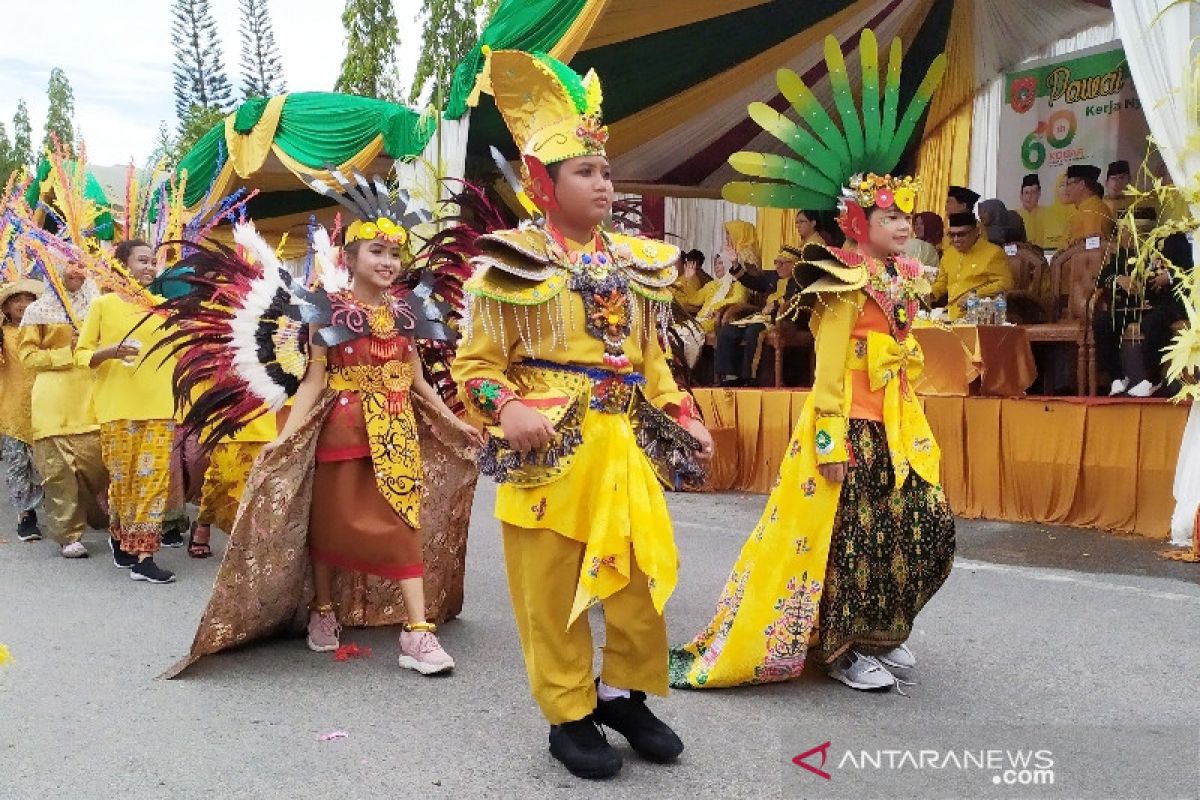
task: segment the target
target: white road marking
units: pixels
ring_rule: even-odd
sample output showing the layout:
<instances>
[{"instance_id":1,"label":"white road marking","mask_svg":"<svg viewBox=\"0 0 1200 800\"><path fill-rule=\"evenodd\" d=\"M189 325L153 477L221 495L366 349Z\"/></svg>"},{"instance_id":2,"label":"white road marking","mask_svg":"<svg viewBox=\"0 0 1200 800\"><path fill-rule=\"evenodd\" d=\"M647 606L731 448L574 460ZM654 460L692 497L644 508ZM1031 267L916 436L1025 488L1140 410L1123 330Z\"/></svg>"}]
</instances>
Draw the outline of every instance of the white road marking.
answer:
<instances>
[{"instance_id":1,"label":"white road marking","mask_svg":"<svg viewBox=\"0 0 1200 800\"><path fill-rule=\"evenodd\" d=\"M1086 588L1131 595L1136 595L1158 599L1200 605L1200 595L1162 591L1082 577L1080 573L1029 567L1006 565L963 559L956 559L954 568L958 570L983 571L1012 574L1028 579L1048 582L1072 584Z\"/></svg>"}]
</instances>

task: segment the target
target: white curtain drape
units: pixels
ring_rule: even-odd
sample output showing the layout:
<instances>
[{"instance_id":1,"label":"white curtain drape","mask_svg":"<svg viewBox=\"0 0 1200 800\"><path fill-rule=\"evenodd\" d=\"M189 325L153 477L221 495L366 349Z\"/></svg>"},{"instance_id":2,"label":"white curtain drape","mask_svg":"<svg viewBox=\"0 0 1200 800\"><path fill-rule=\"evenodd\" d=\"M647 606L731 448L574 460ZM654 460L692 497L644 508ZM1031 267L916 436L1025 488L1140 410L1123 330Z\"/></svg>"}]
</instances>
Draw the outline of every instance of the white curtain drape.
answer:
<instances>
[{"instance_id":1,"label":"white curtain drape","mask_svg":"<svg viewBox=\"0 0 1200 800\"><path fill-rule=\"evenodd\" d=\"M999 123L1004 101L1004 73L996 75L976 96L974 103L971 140L970 186L985 198L996 197L998 178L997 174L999 153ZM1094 46L1108 43L1117 38L1114 21L1108 21L1063 38L1023 60L1021 64L1068 54Z\"/></svg>"},{"instance_id":2,"label":"white curtain drape","mask_svg":"<svg viewBox=\"0 0 1200 800\"><path fill-rule=\"evenodd\" d=\"M1197 54L1196 36L1200 34L1200 6L1191 2L1180 3L1173 0L1125 0L1113 3L1114 18L1123 42L1131 73L1141 99L1151 133L1176 184L1194 189L1200 177L1200 152L1191 141L1200 131L1200 85L1193 62ZM1196 510L1200 502L1200 404L1193 404L1181 448L1174 487L1176 506L1172 524L1172 543L1185 545L1191 541ZM1200 237L1193 237L1193 248L1200 248ZM1193 298L1200 294L1200 287L1193 287ZM1200 214L1200 207L1192 207L1193 216Z\"/></svg>"},{"instance_id":3,"label":"white curtain drape","mask_svg":"<svg viewBox=\"0 0 1200 800\"><path fill-rule=\"evenodd\" d=\"M724 245L724 222L736 219L756 223L757 209L749 206L736 205L725 201L701 198L682 198L666 197L665 202L665 240L686 250L698 249L705 254L705 269L710 271L714 256Z\"/></svg>"}]
</instances>

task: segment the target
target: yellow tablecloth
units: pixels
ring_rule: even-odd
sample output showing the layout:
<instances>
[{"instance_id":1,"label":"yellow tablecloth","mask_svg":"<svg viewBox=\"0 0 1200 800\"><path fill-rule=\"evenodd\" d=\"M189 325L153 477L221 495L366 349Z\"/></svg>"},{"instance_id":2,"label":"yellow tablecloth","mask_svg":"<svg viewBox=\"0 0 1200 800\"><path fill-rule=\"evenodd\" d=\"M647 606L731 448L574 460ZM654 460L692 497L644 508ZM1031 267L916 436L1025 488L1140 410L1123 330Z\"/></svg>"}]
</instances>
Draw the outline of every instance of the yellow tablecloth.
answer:
<instances>
[{"instance_id":1,"label":"yellow tablecloth","mask_svg":"<svg viewBox=\"0 0 1200 800\"><path fill-rule=\"evenodd\" d=\"M918 321L912 330L925 353L925 370L916 383L917 394L929 396L966 396L972 393L986 396L1021 396L1038 377L1032 351L1025 329L1019 326L984 326L964 325L944 326ZM981 382L973 393L971 386L977 379Z\"/></svg>"},{"instance_id":2,"label":"yellow tablecloth","mask_svg":"<svg viewBox=\"0 0 1200 800\"><path fill-rule=\"evenodd\" d=\"M1135 402L1126 400L1040 398L925 397L924 404L931 427L942 448L942 482L954 512L963 517L1090 527L1165 539L1169 536L1174 471L1188 408L1162 401ZM807 392L803 391L696 389L697 402L711 424L718 413L721 422L709 489L769 492Z\"/></svg>"}]
</instances>

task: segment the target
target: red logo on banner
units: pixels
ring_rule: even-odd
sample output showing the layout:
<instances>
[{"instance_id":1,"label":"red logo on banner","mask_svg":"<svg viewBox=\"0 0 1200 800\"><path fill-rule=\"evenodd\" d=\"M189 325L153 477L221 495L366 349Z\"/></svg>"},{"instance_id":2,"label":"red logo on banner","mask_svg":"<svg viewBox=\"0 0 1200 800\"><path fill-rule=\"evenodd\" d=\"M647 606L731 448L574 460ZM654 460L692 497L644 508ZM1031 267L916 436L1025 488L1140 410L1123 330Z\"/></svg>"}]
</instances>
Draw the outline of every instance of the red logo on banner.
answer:
<instances>
[{"instance_id":1,"label":"red logo on banner","mask_svg":"<svg viewBox=\"0 0 1200 800\"><path fill-rule=\"evenodd\" d=\"M805 769L826 780L831 780L831 774L823 770L826 763L829 749L831 745L830 740L794 757L791 761L796 765ZM819 767L808 764L806 759L818 753L820 754L820 763Z\"/></svg>"},{"instance_id":2,"label":"red logo on banner","mask_svg":"<svg viewBox=\"0 0 1200 800\"><path fill-rule=\"evenodd\" d=\"M1018 113L1025 113L1031 109L1036 101L1037 91L1037 78L1031 75L1016 79L1012 82L1010 90L1010 106Z\"/></svg>"}]
</instances>

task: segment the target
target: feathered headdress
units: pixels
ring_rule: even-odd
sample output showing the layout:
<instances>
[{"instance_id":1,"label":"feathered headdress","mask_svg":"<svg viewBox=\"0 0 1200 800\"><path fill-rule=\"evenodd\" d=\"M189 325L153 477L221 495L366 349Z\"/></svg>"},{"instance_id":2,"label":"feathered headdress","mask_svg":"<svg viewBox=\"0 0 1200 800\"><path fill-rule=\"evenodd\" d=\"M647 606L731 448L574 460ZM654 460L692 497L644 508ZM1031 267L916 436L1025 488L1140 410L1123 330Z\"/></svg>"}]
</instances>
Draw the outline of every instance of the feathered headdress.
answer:
<instances>
[{"instance_id":1,"label":"feathered headdress","mask_svg":"<svg viewBox=\"0 0 1200 800\"><path fill-rule=\"evenodd\" d=\"M354 220L345 231L345 243L382 237L391 243L402 246L411 258L410 233L413 228L430 221L431 215L425 210L417 208L412 204L408 192L401 190L395 192L395 196L383 178L376 175L369 180L357 170L352 173L353 182L335 167L328 165L326 169L338 184L336 189L323 181L308 178L308 185L315 191L336 201L353 215Z\"/></svg>"},{"instance_id":2,"label":"feathered headdress","mask_svg":"<svg viewBox=\"0 0 1200 800\"><path fill-rule=\"evenodd\" d=\"M839 222L849 235L859 240L865 236L866 211L873 207L892 207L911 213L918 185L912 178L891 176L945 71L947 61L944 52L935 58L902 116L899 112L900 76L903 57L900 39L892 40L881 102L879 57L876 37L870 29L862 30L859 47L862 75L861 100L856 101L841 48L836 38L828 36L823 47L840 128L796 72L782 68L777 74L777 86L803 122L796 122L762 102L751 103L748 115L761 127L789 147L797 157L751 152L737 152L728 161L740 173L766 181L734 181L725 185L722 195L733 203L791 209L840 210Z\"/></svg>"}]
</instances>

